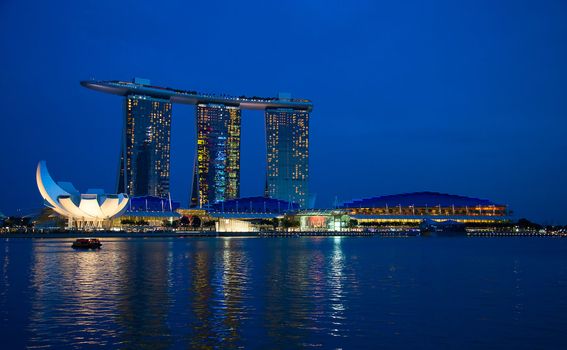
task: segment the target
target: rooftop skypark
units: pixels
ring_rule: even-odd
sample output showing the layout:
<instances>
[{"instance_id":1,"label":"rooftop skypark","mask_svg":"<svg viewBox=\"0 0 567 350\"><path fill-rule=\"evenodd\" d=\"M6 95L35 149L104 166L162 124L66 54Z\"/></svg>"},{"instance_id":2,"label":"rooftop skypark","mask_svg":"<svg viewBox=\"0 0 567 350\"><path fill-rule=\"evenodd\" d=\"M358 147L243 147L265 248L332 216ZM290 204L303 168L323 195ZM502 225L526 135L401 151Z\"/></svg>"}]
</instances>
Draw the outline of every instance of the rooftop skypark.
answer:
<instances>
[{"instance_id":1,"label":"rooftop skypark","mask_svg":"<svg viewBox=\"0 0 567 350\"><path fill-rule=\"evenodd\" d=\"M88 88L102 92L118 95L125 96L132 94L140 94L157 98L162 98L169 99L171 103L191 104L193 105L201 103L214 103L238 106L242 109L263 110L267 108L290 108L309 111L313 110L313 105L310 100L293 98L288 94L281 94L277 97L239 96L231 96L223 94L218 94L204 93L191 90L183 90L166 87L162 87L151 85L150 81L146 79L135 78L133 82L127 82L115 80L103 81L81 81L81 85Z\"/></svg>"}]
</instances>

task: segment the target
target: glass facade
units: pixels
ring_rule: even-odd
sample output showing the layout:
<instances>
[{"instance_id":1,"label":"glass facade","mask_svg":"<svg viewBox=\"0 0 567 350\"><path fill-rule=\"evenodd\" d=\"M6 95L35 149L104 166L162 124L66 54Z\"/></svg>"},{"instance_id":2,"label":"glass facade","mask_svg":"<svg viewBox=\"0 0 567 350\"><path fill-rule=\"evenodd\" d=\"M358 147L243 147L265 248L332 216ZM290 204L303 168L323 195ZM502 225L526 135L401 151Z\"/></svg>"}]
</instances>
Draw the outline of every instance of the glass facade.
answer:
<instances>
[{"instance_id":1,"label":"glass facade","mask_svg":"<svg viewBox=\"0 0 567 350\"><path fill-rule=\"evenodd\" d=\"M170 168L170 140L172 105L168 100L141 95L128 95L125 100L125 123L119 169L117 193L126 193L131 196L151 196L164 197L168 196L169 190Z\"/></svg>"},{"instance_id":2,"label":"glass facade","mask_svg":"<svg viewBox=\"0 0 567 350\"><path fill-rule=\"evenodd\" d=\"M298 203L301 208L305 208L308 200L309 156L309 112L301 110L279 108L275 109L266 109L265 114L267 157L267 171L265 196L273 198Z\"/></svg>"},{"instance_id":3,"label":"glass facade","mask_svg":"<svg viewBox=\"0 0 567 350\"><path fill-rule=\"evenodd\" d=\"M197 133L197 151L195 163L191 199L191 207L204 207L222 201L239 197L240 191L240 148L241 126L241 112L239 107L229 106L218 104L198 104L196 113Z\"/></svg>"}]
</instances>

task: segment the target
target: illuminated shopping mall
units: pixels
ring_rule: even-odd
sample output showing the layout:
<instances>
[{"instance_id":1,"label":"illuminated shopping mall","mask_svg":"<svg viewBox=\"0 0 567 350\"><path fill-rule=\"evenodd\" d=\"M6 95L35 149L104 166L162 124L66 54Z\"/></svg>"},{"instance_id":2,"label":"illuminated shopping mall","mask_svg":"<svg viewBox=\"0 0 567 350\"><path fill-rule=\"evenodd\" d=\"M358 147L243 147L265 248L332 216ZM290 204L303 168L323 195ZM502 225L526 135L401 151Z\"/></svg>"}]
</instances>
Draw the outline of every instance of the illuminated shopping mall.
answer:
<instances>
[{"instance_id":1,"label":"illuminated shopping mall","mask_svg":"<svg viewBox=\"0 0 567 350\"><path fill-rule=\"evenodd\" d=\"M416 192L403 194L380 196L350 201L343 204L340 208L346 212L351 218L357 220L361 223L367 222L382 223L401 223L416 224L426 219L432 219L437 221L446 220L452 220L469 224L488 224L508 222L511 214L506 205L498 204L489 200L434 192Z\"/></svg>"}]
</instances>

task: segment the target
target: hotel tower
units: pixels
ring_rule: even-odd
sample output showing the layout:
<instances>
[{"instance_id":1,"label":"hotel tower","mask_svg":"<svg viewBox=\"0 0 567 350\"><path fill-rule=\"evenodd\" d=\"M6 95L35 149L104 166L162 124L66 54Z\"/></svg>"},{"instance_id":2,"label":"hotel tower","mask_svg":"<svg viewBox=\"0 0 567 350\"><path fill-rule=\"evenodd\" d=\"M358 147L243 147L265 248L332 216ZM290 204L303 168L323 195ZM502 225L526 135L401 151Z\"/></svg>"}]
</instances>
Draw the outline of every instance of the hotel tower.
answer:
<instances>
[{"instance_id":1,"label":"hotel tower","mask_svg":"<svg viewBox=\"0 0 567 350\"><path fill-rule=\"evenodd\" d=\"M196 150L193 169L190 207L206 208L216 203L240 197L240 161L241 109L264 110L265 116L267 158L265 196L272 198L296 203L305 208L308 202L309 158L309 116L313 106L310 100L293 99L287 94L281 94L277 97L255 97L218 95L154 86L148 80L136 78L133 82L117 81L84 81L80 84L88 88L125 97L125 121L118 179L118 192L136 196L149 195L163 197L169 195L170 160L170 140L172 103L196 105Z\"/></svg>"},{"instance_id":2,"label":"hotel tower","mask_svg":"<svg viewBox=\"0 0 567 350\"><path fill-rule=\"evenodd\" d=\"M165 197L169 195L170 161L170 138L172 107L171 103L166 99L157 98L144 95L132 95L125 97L125 117L117 187L117 193L126 193L131 196L142 196L147 195Z\"/></svg>"},{"instance_id":3,"label":"hotel tower","mask_svg":"<svg viewBox=\"0 0 567 350\"><path fill-rule=\"evenodd\" d=\"M195 160L191 200L191 207L201 207L230 199L238 198L240 193L240 141L241 115L239 107L216 104L199 104L196 111L197 149Z\"/></svg>"},{"instance_id":4,"label":"hotel tower","mask_svg":"<svg viewBox=\"0 0 567 350\"><path fill-rule=\"evenodd\" d=\"M298 203L303 209L307 204L308 199L309 157L309 111L281 108L273 109L269 108L265 112L267 159L266 188L264 194L268 197Z\"/></svg>"}]
</instances>

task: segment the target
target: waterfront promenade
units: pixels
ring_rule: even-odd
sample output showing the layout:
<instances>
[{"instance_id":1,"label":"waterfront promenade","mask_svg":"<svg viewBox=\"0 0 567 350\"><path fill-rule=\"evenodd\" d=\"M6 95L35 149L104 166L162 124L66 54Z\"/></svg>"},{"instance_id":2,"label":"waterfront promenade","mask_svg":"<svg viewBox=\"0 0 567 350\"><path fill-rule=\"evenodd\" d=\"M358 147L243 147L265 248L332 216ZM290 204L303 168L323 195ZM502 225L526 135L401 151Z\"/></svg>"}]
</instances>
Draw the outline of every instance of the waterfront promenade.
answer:
<instances>
[{"instance_id":1,"label":"waterfront promenade","mask_svg":"<svg viewBox=\"0 0 567 350\"><path fill-rule=\"evenodd\" d=\"M374 232L366 231L342 231L338 232L326 231L296 232L264 231L266 232L228 232L206 231L152 231L140 232L106 231L76 232L67 231L61 232L10 232L0 233L0 239L5 238L40 238L44 239L55 238L86 238L90 237L99 238L135 238L139 237L150 238L180 238L203 237L257 237L261 238L274 237L287 237L291 238L300 237L408 237L420 237L419 231L405 231L383 230ZM466 234L466 237L567 237L567 234L563 232L546 232L524 231L515 232L509 231L473 231Z\"/></svg>"}]
</instances>

